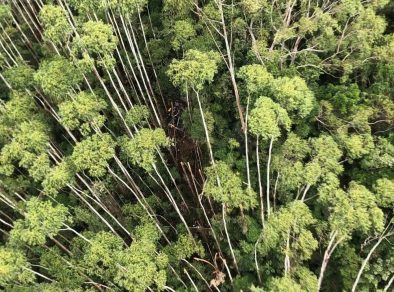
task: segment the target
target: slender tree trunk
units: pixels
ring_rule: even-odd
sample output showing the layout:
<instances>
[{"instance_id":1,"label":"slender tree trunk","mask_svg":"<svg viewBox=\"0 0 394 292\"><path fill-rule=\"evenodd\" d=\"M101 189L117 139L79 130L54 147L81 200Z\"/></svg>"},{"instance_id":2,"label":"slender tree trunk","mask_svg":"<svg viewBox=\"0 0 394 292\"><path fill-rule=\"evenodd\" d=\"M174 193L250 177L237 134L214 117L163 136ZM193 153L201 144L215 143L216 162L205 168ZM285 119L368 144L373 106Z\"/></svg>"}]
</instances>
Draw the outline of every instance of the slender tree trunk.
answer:
<instances>
[{"instance_id":1,"label":"slender tree trunk","mask_svg":"<svg viewBox=\"0 0 394 292\"><path fill-rule=\"evenodd\" d=\"M271 161L272 149L274 138L271 138L269 148L268 158L267 165L267 175L266 190L267 208L267 216L270 216L270 167Z\"/></svg>"}]
</instances>

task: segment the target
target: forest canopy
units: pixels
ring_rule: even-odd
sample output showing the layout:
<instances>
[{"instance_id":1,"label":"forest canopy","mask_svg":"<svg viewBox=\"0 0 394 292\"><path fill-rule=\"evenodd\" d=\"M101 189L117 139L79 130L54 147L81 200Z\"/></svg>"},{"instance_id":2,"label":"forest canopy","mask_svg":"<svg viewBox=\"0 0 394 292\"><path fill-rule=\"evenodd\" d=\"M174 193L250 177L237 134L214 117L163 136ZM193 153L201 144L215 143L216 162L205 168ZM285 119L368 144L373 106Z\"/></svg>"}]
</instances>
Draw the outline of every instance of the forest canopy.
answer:
<instances>
[{"instance_id":1,"label":"forest canopy","mask_svg":"<svg viewBox=\"0 0 394 292\"><path fill-rule=\"evenodd\" d=\"M394 2L389 0L317 0L0 0L0 290L9 291L321 291L393 291L394 284Z\"/></svg>"}]
</instances>

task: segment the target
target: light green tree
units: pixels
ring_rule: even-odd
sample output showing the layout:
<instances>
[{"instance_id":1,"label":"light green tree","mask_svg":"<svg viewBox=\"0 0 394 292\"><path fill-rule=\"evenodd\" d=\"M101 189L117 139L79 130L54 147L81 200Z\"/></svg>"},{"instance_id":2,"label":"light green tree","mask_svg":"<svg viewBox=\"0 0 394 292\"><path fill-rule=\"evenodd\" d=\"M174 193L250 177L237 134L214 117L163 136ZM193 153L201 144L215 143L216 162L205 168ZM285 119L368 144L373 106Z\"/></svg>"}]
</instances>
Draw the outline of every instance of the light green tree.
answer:
<instances>
[{"instance_id":1,"label":"light green tree","mask_svg":"<svg viewBox=\"0 0 394 292\"><path fill-rule=\"evenodd\" d=\"M249 131L253 134L264 140L275 140L281 136L281 127L287 131L290 131L291 121L285 109L283 109L280 105L276 103L271 99L267 97L260 97L256 102L254 108L251 110L249 120Z\"/></svg>"},{"instance_id":2,"label":"light green tree","mask_svg":"<svg viewBox=\"0 0 394 292\"><path fill-rule=\"evenodd\" d=\"M92 58L98 61L98 64L104 66L113 67L115 60L112 55L117 46L118 42L117 37L113 33L112 28L109 24L105 24L102 20L96 21L90 20L82 24L79 37L76 38L73 43L73 49L77 52L82 53L86 53Z\"/></svg>"},{"instance_id":3,"label":"light green tree","mask_svg":"<svg viewBox=\"0 0 394 292\"><path fill-rule=\"evenodd\" d=\"M212 198L216 201L225 204L229 209L240 208L247 210L253 208L257 205L257 195L250 189L244 189L242 186L242 181L238 173L236 173L224 162L219 161L212 166L206 168L205 172L207 176L207 180L204 189L204 193Z\"/></svg>"},{"instance_id":4,"label":"light green tree","mask_svg":"<svg viewBox=\"0 0 394 292\"><path fill-rule=\"evenodd\" d=\"M61 6L48 4L43 6L41 10L39 15L43 25L44 29L44 37L48 40L56 44L62 43L68 40L72 33L72 28L68 22L67 17L67 12L63 10Z\"/></svg>"},{"instance_id":5,"label":"light green tree","mask_svg":"<svg viewBox=\"0 0 394 292\"><path fill-rule=\"evenodd\" d=\"M91 176L96 177L100 177L106 174L108 165L108 161L114 157L115 153L115 149L116 143L109 134L105 133L106 134L95 134L83 140L75 145L73 152L70 158L72 162L75 166L77 172L86 170Z\"/></svg>"},{"instance_id":6,"label":"light green tree","mask_svg":"<svg viewBox=\"0 0 394 292\"><path fill-rule=\"evenodd\" d=\"M26 202L26 209L24 212L24 219L19 219L15 221L14 226L10 233L10 242L13 243L20 243L18 242L26 243L30 245L44 245L47 237L51 238L54 237L65 223L69 223L71 219L69 215L68 210L64 205L58 204L54 206L52 202L48 201L44 201L34 197Z\"/></svg>"},{"instance_id":7,"label":"light green tree","mask_svg":"<svg viewBox=\"0 0 394 292\"><path fill-rule=\"evenodd\" d=\"M67 127L71 130L78 129L85 135L89 134L93 130L98 131L104 124L106 120L105 116L101 112L108 107L105 101L96 95L83 91L72 97L72 100L68 100L63 102L59 105L59 115L60 115L62 124Z\"/></svg>"},{"instance_id":8,"label":"light green tree","mask_svg":"<svg viewBox=\"0 0 394 292\"><path fill-rule=\"evenodd\" d=\"M63 57L58 56L48 60L44 60L40 65L39 69L34 75L35 80L40 86L44 93L52 97L56 103L69 99L68 94L72 92L73 88L80 84L83 79L83 77L78 67L70 61Z\"/></svg>"},{"instance_id":9,"label":"light green tree","mask_svg":"<svg viewBox=\"0 0 394 292\"><path fill-rule=\"evenodd\" d=\"M149 172L153 170L153 166L156 162L156 151L162 147L166 147L170 145L170 140L166 136L164 130L159 128L153 130L143 128L131 139L123 137L120 142L121 147L123 151L133 165L138 166Z\"/></svg>"},{"instance_id":10,"label":"light green tree","mask_svg":"<svg viewBox=\"0 0 394 292\"><path fill-rule=\"evenodd\" d=\"M25 255L21 251L14 249L6 247L0 246L0 285L4 287L14 284L29 284L35 282L35 275L30 271L31 265L27 260Z\"/></svg>"}]
</instances>

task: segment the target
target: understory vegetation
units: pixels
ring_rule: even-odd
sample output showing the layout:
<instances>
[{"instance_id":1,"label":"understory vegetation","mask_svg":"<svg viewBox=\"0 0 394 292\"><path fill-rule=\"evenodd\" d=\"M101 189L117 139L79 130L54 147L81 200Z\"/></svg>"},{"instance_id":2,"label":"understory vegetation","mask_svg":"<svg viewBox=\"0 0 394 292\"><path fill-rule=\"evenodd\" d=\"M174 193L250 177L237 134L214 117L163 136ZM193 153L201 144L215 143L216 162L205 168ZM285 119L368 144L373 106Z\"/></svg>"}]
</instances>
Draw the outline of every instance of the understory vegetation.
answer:
<instances>
[{"instance_id":1,"label":"understory vegetation","mask_svg":"<svg viewBox=\"0 0 394 292\"><path fill-rule=\"evenodd\" d=\"M387 0L100 0L0 0L0 291L279 291L394 291L394 220L394 2Z\"/></svg>"}]
</instances>

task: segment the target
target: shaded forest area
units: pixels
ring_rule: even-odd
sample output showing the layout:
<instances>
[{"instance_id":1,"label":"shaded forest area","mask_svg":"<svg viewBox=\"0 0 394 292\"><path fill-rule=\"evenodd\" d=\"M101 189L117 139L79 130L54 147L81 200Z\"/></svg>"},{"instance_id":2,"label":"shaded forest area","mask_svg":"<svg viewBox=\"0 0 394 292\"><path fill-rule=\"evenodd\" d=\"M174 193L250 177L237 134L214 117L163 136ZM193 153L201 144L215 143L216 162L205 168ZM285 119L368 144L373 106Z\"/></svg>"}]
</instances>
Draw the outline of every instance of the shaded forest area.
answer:
<instances>
[{"instance_id":1,"label":"shaded forest area","mask_svg":"<svg viewBox=\"0 0 394 292\"><path fill-rule=\"evenodd\" d=\"M387 0L355 1L305 0L0 0L0 289L7 291L304 291L392 291L394 284L394 170L394 2Z\"/></svg>"}]
</instances>

